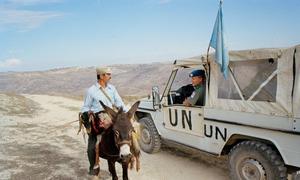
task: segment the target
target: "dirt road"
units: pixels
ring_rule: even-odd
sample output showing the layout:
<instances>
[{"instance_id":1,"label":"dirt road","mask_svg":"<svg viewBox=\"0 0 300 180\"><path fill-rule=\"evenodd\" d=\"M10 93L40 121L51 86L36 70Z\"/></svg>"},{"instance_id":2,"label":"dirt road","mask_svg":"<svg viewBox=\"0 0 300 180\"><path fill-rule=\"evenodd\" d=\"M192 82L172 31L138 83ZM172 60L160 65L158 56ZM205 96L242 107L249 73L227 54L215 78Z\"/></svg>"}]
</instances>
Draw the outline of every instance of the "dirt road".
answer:
<instances>
[{"instance_id":1,"label":"dirt road","mask_svg":"<svg viewBox=\"0 0 300 180\"><path fill-rule=\"evenodd\" d=\"M20 179L25 180L58 179L62 180L73 179L96 179L87 175L88 160L86 154L86 145L82 134L77 135L78 123L68 123L77 119L78 112L83 102L66 98L60 97L41 95L8 95L0 94L0 135L1 139L0 144L0 179ZM217 159L206 155L194 153L184 153L174 148L164 148L159 153L153 154L142 153L141 162L141 170L138 172L132 170L128 173L131 180L202 180L225 180L229 179L228 174L223 161ZM111 178L106 164L106 160L101 159L101 170L99 179L105 180ZM120 178L122 173L120 165L117 165L117 171Z\"/></svg>"}]
</instances>

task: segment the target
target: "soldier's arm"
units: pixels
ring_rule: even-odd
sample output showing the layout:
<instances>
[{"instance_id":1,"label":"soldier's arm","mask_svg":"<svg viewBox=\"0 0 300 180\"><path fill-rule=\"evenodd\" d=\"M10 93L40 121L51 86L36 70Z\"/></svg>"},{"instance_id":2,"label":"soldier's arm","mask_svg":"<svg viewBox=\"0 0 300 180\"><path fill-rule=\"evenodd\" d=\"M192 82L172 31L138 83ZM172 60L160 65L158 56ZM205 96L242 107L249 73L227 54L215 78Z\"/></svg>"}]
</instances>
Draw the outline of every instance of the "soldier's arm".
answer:
<instances>
[{"instance_id":1,"label":"soldier's arm","mask_svg":"<svg viewBox=\"0 0 300 180\"><path fill-rule=\"evenodd\" d=\"M191 105L195 105L199 98L201 94L200 91L197 91L195 90L190 97L189 97L185 100Z\"/></svg>"}]
</instances>

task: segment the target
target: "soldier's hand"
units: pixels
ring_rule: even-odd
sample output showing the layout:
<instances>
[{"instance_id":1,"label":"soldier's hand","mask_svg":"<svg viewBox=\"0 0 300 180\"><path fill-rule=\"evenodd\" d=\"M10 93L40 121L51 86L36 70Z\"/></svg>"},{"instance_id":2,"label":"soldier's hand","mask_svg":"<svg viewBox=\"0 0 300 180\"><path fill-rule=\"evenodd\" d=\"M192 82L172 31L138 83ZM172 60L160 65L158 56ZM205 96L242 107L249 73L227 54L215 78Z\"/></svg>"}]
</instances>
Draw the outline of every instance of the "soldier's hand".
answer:
<instances>
[{"instance_id":1,"label":"soldier's hand","mask_svg":"<svg viewBox=\"0 0 300 180\"><path fill-rule=\"evenodd\" d=\"M187 99L185 99L183 103L183 105L187 106L191 106L191 105Z\"/></svg>"}]
</instances>

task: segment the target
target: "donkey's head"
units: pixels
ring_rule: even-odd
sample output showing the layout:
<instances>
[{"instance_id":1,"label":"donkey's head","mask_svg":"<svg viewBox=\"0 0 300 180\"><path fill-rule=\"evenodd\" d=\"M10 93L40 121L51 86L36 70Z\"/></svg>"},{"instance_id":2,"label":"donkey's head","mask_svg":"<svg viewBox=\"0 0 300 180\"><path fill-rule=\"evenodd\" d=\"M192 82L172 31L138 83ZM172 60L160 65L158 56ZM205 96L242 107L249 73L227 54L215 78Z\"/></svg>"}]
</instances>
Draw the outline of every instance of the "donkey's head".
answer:
<instances>
[{"instance_id":1,"label":"donkey's head","mask_svg":"<svg viewBox=\"0 0 300 180\"><path fill-rule=\"evenodd\" d=\"M112 129L114 134L114 138L116 147L118 148L120 153L119 154L121 159L125 161L129 159L131 156L130 148L132 144L132 133L134 129L132 125L131 119L137 109L140 102L141 101L137 101L130 109L127 113L123 112L122 108L117 112L110 108L105 105L100 101L101 104L107 113L108 113L112 120L113 126L112 124Z\"/></svg>"}]
</instances>

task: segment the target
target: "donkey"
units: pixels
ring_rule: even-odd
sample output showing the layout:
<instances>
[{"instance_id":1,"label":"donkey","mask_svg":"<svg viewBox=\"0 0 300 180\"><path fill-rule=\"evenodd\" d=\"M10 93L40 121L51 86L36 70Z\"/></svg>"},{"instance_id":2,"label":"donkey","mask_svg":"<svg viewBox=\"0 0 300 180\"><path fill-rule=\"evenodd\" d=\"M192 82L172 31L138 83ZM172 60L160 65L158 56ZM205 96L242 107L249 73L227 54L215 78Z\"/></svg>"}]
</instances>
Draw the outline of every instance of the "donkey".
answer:
<instances>
[{"instance_id":1,"label":"donkey","mask_svg":"<svg viewBox=\"0 0 300 180\"><path fill-rule=\"evenodd\" d=\"M123 174L123 180L128 180L128 169L129 165L132 168L134 161L136 161L136 168L138 171L140 164L139 160L140 154L140 150L133 147L134 143L131 137L136 133L134 133L134 128L131 122L131 119L135 113L137 109L140 102L139 101L134 104L126 114L122 109L117 112L107 106L100 101L100 103L111 118L112 120L112 126L105 130L102 135L101 142L99 143L98 152L95 152L101 157L107 160L109 169L113 180L117 180L118 179L115 167L115 162L119 162L122 166Z\"/></svg>"}]
</instances>

